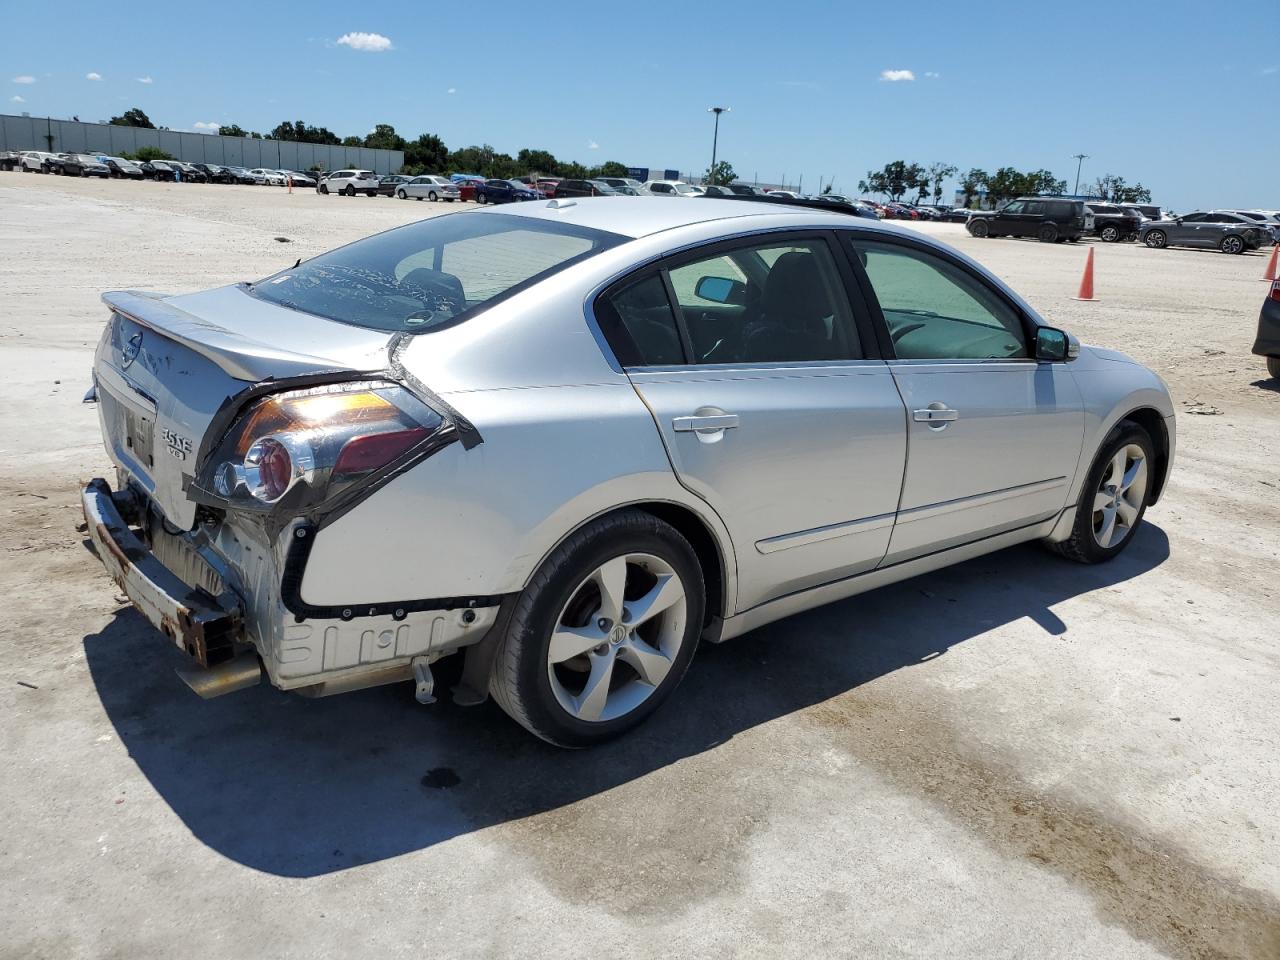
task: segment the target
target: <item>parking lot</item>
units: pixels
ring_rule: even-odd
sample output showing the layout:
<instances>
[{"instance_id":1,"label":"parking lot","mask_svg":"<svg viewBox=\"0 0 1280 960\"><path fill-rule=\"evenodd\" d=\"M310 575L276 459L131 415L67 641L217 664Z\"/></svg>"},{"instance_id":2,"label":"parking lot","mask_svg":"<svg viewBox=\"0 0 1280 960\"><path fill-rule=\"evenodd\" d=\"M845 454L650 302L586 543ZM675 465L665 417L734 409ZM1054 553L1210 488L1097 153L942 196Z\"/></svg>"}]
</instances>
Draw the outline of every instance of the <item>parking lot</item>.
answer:
<instances>
[{"instance_id":1,"label":"parking lot","mask_svg":"<svg viewBox=\"0 0 1280 960\"><path fill-rule=\"evenodd\" d=\"M264 686L204 703L173 674L183 658L124 603L79 534L78 483L108 470L94 407L81 404L104 314L100 292L128 288L182 292L258 277L339 244L459 206L318 195L310 190L86 180L0 173L0 548L0 746L5 827L0 833L0 957L342 956L647 957L685 956L1280 957L1280 723L1277 719L1280 538L1280 387L1249 352L1263 291L1264 254L971 238L960 224L917 224L992 268L1053 323L1152 366L1169 384L1179 411L1178 454L1168 490L1129 549L1112 564L1078 567L1033 546L1016 548L779 622L721 646L703 646L675 699L634 735L592 752L564 753L533 739L494 707L418 706L407 684L312 701ZM1088 247L1096 247L1096 303L1073 301Z\"/></svg>"}]
</instances>

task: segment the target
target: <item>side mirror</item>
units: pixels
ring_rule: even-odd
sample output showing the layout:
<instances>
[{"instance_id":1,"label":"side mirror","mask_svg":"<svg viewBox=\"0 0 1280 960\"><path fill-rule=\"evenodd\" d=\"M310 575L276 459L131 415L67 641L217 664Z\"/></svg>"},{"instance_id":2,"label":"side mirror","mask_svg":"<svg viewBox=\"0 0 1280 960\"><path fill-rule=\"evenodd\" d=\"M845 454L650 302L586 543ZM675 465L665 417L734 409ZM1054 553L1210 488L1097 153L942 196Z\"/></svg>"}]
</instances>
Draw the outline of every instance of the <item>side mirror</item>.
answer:
<instances>
[{"instance_id":1,"label":"side mirror","mask_svg":"<svg viewBox=\"0 0 1280 960\"><path fill-rule=\"evenodd\" d=\"M1050 327L1039 327L1036 332L1035 349L1035 356L1036 360L1056 362L1075 360L1079 354L1079 343L1076 338L1062 330Z\"/></svg>"},{"instance_id":2,"label":"side mirror","mask_svg":"<svg viewBox=\"0 0 1280 960\"><path fill-rule=\"evenodd\" d=\"M695 295L702 299L721 304L727 304L740 305L745 303L745 286L742 282L728 278L705 276L699 279L695 287Z\"/></svg>"}]
</instances>

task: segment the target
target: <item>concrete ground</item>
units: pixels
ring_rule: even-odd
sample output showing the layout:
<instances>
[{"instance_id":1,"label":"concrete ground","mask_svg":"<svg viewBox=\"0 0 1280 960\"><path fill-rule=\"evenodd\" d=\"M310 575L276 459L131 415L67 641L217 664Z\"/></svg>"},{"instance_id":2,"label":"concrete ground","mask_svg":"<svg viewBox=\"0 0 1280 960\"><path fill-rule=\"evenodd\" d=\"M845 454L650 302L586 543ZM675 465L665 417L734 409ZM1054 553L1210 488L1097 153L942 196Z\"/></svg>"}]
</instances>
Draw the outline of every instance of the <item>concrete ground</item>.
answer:
<instances>
[{"instance_id":1,"label":"concrete ground","mask_svg":"<svg viewBox=\"0 0 1280 960\"><path fill-rule=\"evenodd\" d=\"M407 684L313 702L265 687L202 703L172 673L183 658L124 604L77 532L76 483L107 470L93 407L81 406L107 288L187 291L267 274L297 258L450 207L264 188L84 181L0 172L0 757L0 958L332 956L541 957L1280 957L1280 657L1277 653L1280 389L1247 352L1262 295L1263 256L1097 245L1097 304L1072 302L1086 247L969 238L958 225L926 225L1006 278L1053 322L1153 365L1170 384L1181 414L1178 459L1167 494L1127 552L1107 567L1078 567L1028 545L775 624L724 646L702 649L674 700L636 735L592 753L557 752L524 733L495 708L418 707Z\"/></svg>"}]
</instances>

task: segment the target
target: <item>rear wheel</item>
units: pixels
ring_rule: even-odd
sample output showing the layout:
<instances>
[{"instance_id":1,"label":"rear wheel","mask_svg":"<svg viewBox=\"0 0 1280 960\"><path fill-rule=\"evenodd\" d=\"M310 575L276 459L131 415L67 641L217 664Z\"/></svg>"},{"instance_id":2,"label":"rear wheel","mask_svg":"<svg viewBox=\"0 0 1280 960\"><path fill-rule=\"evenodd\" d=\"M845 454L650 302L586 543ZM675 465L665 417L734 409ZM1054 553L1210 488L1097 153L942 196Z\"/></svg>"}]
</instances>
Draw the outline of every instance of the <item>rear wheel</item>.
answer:
<instances>
[{"instance_id":1,"label":"rear wheel","mask_svg":"<svg viewBox=\"0 0 1280 960\"><path fill-rule=\"evenodd\" d=\"M688 542L669 524L641 511L630 510L594 521L564 542L544 562L520 596L496 652L490 690L503 710L535 735L562 747L587 747L615 737L638 725L668 698L684 674L696 648L703 615L704 587L697 559Z\"/></svg>"},{"instance_id":2,"label":"rear wheel","mask_svg":"<svg viewBox=\"0 0 1280 960\"><path fill-rule=\"evenodd\" d=\"M990 232L988 224L983 220L974 220L969 226L969 230L972 236L979 238L984 238L988 237Z\"/></svg>"},{"instance_id":3,"label":"rear wheel","mask_svg":"<svg viewBox=\"0 0 1280 960\"><path fill-rule=\"evenodd\" d=\"M1045 223L1040 226L1037 235L1039 241L1046 243L1056 242L1058 235L1058 230L1057 226L1051 223Z\"/></svg>"},{"instance_id":4,"label":"rear wheel","mask_svg":"<svg viewBox=\"0 0 1280 960\"><path fill-rule=\"evenodd\" d=\"M1219 245L1221 251L1226 254L1241 254L1245 248L1245 243L1239 236L1227 236L1222 239Z\"/></svg>"},{"instance_id":5,"label":"rear wheel","mask_svg":"<svg viewBox=\"0 0 1280 960\"><path fill-rule=\"evenodd\" d=\"M354 197L356 194L354 187L349 183L342 191L342 195L349 197Z\"/></svg>"},{"instance_id":6,"label":"rear wheel","mask_svg":"<svg viewBox=\"0 0 1280 960\"><path fill-rule=\"evenodd\" d=\"M1144 515L1154 477L1153 444L1149 435L1140 425L1124 420L1114 428L1102 445L1081 491L1071 536L1063 542L1047 544L1056 552L1077 562L1090 564L1103 562L1119 554L1131 540Z\"/></svg>"},{"instance_id":7,"label":"rear wheel","mask_svg":"<svg viewBox=\"0 0 1280 960\"><path fill-rule=\"evenodd\" d=\"M1146 235L1144 242L1149 248L1160 249L1167 246L1167 234L1162 230L1151 230Z\"/></svg>"},{"instance_id":8,"label":"rear wheel","mask_svg":"<svg viewBox=\"0 0 1280 960\"><path fill-rule=\"evenodd\" d=\"M1269 375L1274 379L1280 380L1280 356L1269 356L1267 359L1267 367Z\"/></svg>"}]
</instances>

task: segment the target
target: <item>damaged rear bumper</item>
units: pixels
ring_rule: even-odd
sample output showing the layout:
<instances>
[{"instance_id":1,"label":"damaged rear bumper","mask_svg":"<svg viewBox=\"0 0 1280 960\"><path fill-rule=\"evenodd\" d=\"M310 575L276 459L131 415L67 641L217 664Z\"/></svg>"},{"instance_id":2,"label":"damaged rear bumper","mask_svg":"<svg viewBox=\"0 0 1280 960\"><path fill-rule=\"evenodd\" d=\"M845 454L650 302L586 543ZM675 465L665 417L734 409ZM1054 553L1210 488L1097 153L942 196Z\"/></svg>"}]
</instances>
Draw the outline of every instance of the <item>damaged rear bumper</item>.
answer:
<instances>
[{"instance_id":1,"label":"damaged rear bumper","mask_svg":"<svg viewBox=\"0 0 1280 960\"><path fill-rule=\"evenodd\" d=\"M127 520L133 509L132 497L129 493L113 494L105 479L95 478L83 487L81 498L89 538L108 573L140 613L174 643L206 668L231 660L242 640L243 612L238 604L231 606L202 589L189 586L161 563L132 531Z\"/></svg>"}]
</instances>

